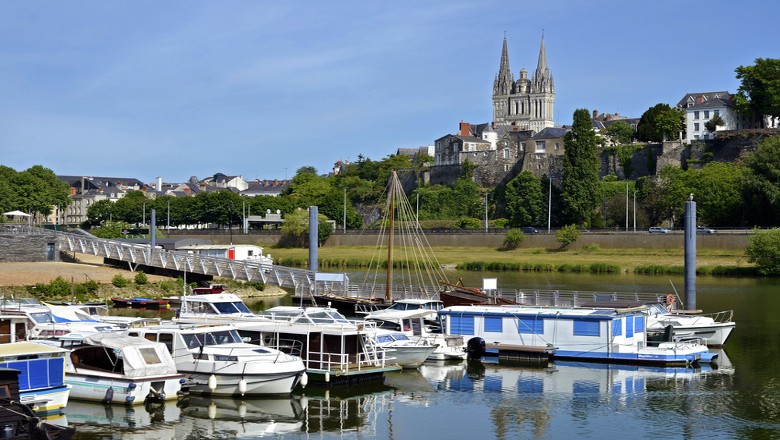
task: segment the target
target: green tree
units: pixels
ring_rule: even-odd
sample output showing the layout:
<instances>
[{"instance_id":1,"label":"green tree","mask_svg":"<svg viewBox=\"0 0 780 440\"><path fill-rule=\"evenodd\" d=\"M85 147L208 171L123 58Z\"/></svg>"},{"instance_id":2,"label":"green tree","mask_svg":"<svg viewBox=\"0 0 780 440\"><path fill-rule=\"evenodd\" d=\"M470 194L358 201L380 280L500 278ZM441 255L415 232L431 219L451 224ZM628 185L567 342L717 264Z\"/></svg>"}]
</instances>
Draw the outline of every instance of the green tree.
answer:
<instances>
[{"instance_id":1,"label":"green tree","mask_svg":"<svg viewBox=\"0 0 780 440\"><path fill-rule=\"evenodd\" d=\"M114 221L106 221L98 227L91 230L90 233L95 236L99 238L104 238L108 239L115 238L123 238L126 236L121 232L130 228L130 225L124 222Z\"/></svg>"},{"instance_id":2,"label":"green tree","mask_svg":"<svg viewBox=\"0 0 780 440\"><path fill-rule=\"evenodd\" d=\"M642 141L653 142L661 142L666 139L674 140L678 139L680 131L684 130L684 113L672 108L667 104L660 103L644 112L637 127L636 138Z\"/></svg>"},{"instance_id":3,"label":"green tree","mask_svg":"<svg viewBox=\"0 0 780 440\"><path fill-rule=\"evenodd\" d=\"M763 139L755 153L748 154L744 159L745 168L742 183L742 196L745 202L745 209L750 224L767 226L780 224L780 136Z\"/></svg>"},{"instance_id":4,"label":"green tree","mask_svg":"<svg viewBox=\"0 0 780 440\"><path fill-rule=\"evenodd\" d=\"M531 171L525 170L509 182L506 186L505 199L506 197L506 209L509 218L513 226L522 226L537 225L540 217L544 211L545 207L545 198L542 189L541 180L535 176Z\"/></svg>"},{"instance_id":5,"label":"green tree","mask_svg":"<svg viewBox=\"0 0 780 440\"><path fill-rule=\"evenodd\" d=\"M317 175L317 170L315 167L311 166L304 166L299 168L296 172L296 176L302 174L312 174Z\"/></svg>"},{"instance_id":6,"label":"green tree","mask_svg":"<svg viewBox=\"0 0 780 440\"><path fill-rule=\"evenodd\" d=\"M563 211L569 222L581 225L587 224L595 211L599 194L599 169L600 163L597 157L596 135L593 129L590 114L587 109L579 109L574 111L572 129L564 135L564 144L565 150L563 162L562 191Z\"/></svg>"},{"instance_id":7,"label":"green tree","mask_svg":"<svg viewBox=\"0 0 780 440\"><path fill-rule=\"evenodd\" d=\"M735 104L736 110L750 116L757 116L770 115L774 117L780 117L780 59L756 58L754 66L740 66L735 69L737 79L742 81L735 97Z\"/></svg>"},{"instance_id":8,"label":"green tree","mask_svg":"<svg viewBox=\"0 0 780 440\"><path fill-rule=\"evenodd\" d=\"M705 123L704 126L710 133L714 133L717 129L718 126L724 126L725 122L720 115L715 115L715 116Z\"/></svg>"},{"instance_id":9,"label":"green tree","mask_svg":"<svg viewBox=\"0 0 780 440\"><path fill-rule=\"evenodd\" d=\"M749 262L755 262L757 266L759 273L766 275L780 275L780 229L774 228L767 230L755 230L753 234L748 237L748 245L746 249L746 253L749 258Z\"/></svg>"},{"instance_id":10,"label":"green tree","mask_svg":"<svg viewBox=\"0 0 780 440\"><path fill-rule=\"evenodd\" d=\"M104 199L96 202L87 208L87 222L91 225L99 225L106 221L113 220L113 214L114 202L108 199Z\"/></svg>"},{"instance_id":11,"label":"green tree","mask_svg":"<svg viewBox=\"0 0 780 440\"><path fill-rule=\"evenodd\" d=\"M576 225L567 225L564 226L556 232L556 240L561 243L563 248L567 248L570 244L575 242L581 234L580 228Z\"/></svg>"},{"instance_id":12,"label":"green tree","mask_svg":"<svg viewBox=\"0 0 780 440\"><path fill-rule=\"evenodd\" d=\"M115 202L113 209L113 216L114 220L121 221L132 224L141 224L144 213L144 203L149 204L150 200L146 198L145 194L141 191L129 191L126 195Z\"/></svg>"},{"instance_id":13,"label":"green tree","mask_svg":"<svg viewBox=\"0 0 780 440\"><path fill-rule=\"evenodd\" d=\"M612 144L617 145L622 145L629 144L633 139L634 135L634 131L626 121L619 120L612 123L606 130L606 135Z\"/></svg>"},{"instance_id":14,"label":"green tree","mask_svg":"<svg viewBox=\"0 0 780 440\"><path fill-rule=\"evenodd\" d=\"M309 227L309 211L301 209L288 214L284 218L284 222L282 226L282 235L294 245L301 247L308 247ZM327 217L318 213L318 240L321 244L329 237L333 230L331 224L327 222Z\"/></svg>"},{"instance_id":15,"label":"green tree","mask_svg":"<svg viewBox=\"0 0 780 440\"><path fill-rule=\"evenodd\" d=\"M467 157L464 161L463 166L463 176L462 178L466 180L473 180L474 176L474 171L477 165L471 162L470 162Z\"/></svg>"},{"instance_id":16,"label":"green tree","mask_svg":"<svg viewBox=\"0 0 780 440\"><path fill-rule=\"evenodd\" d=\"M482 227L481 221L479 219L471 217L462 217L457 220L456 225L457 228L466 229L478 229Z\"/></svg>"}]
</instances>

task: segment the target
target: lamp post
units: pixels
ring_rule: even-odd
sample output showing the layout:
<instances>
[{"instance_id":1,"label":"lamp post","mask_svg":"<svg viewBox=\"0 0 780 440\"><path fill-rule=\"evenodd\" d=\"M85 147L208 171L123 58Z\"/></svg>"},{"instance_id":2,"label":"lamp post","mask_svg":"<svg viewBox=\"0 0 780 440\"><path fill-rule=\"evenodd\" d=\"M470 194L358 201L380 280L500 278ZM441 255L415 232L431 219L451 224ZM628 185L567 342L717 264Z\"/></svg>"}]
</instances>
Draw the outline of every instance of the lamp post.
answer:
<instances>
[{"instance_id":1,"label":"lamp post","mask_svg":"<svg viewBox=\"0 0 780 440\"><path fill-rule=\"evenodd\" d=\"M636 232L636 194L638 191L639 190L635 190L633 194L633 223L634 235Z\"/></svg>"},{"instance_id":2,"label":"lamp post","mask_svg":"<svg viewBox=\"0 0 780 440\"><path fill-rule=\"evenodd\" d=\"M170 229L170 200L168 200L167 203L167 229Z\"/></svg>"},{"instance_id":3,"label":"lamp post","mask_svg":"<svg viewBox=\"0 0 780 440\"><path fill-rule=\"evenodd\" d=\"M145 206L147 202L143 202L143 211L142 226L145 226Z\"/></svg>"},{"instance_id":4,"label":"lamp post","mask_svg":"<svg viewBox=\"0 0 780 440\"><path fill-rule=\"evenodd\" d=\"M551 192L552 186L552 176L548 176L549 178L549 188L548 209L548 224L547 231L548 235L550 233L551 219L551 198L552 190Z\"/></svg>"},{"instance_id":5,"label":"lamp post","mask_svg":"<svg viewBox=\"0 0 780 440\"><path fill-rule=\"evenodd\" d=\"M488 196L489 192L486 192L485 197L485 231L487 234L488 230Z\"/></svg>"},{"instance_id":6,"label":"lamp post","mask_svg":"<svg viewBox=\"0 0 780 440\"><path fill-rule=\"evenodd\" d=\"M345 235L346 231L346 197L347 189L350 187L344 187L344 203L343 222L343 232Z\"/></svg>"},{"instance_id":7,"label":"lamp post","mask_svg":"<svg viewBox=\"0 0 780 440\"><path fill-rule=\"evenodd\" d=\"M626 182L626 226L625 230L628 231L629 223L629 204L628 193L628 189L629 185L627 180Z\"/></svg>"},{"instance_id":8,"label":"lamp post","mask_svg":"<svg viewBox=\"0 0 780 440\"><path fill-rule=\"evenodd\" d=\"M417 189L415 190L416 194L416 226L419 230L419 199L420 195L419 193L419 189Z\"/></svg>"}]
</instances>

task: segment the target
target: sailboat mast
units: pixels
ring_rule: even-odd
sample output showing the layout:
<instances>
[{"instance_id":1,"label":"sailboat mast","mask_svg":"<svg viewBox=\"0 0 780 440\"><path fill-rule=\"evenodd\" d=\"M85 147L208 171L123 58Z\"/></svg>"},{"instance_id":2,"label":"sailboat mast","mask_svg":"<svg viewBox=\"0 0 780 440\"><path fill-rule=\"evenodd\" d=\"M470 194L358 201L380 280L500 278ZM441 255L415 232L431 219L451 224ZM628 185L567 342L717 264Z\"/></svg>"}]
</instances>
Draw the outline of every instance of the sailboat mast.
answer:
<instances>
[{"instance_id":1,"label":"sailboat mast","mask_svg":"<svg viewBox=\"0 0 780 440\"><path fill-rule=\"evenodd\" d=\"M394 219L394 202L395 188L396 174L394 171L391 176L390 198L389 211L390 216L389 221L388 246L387 275L386 290L385 301L392 301L392 277L393 255L393 241Z\"/></svg>"}]
</instances>

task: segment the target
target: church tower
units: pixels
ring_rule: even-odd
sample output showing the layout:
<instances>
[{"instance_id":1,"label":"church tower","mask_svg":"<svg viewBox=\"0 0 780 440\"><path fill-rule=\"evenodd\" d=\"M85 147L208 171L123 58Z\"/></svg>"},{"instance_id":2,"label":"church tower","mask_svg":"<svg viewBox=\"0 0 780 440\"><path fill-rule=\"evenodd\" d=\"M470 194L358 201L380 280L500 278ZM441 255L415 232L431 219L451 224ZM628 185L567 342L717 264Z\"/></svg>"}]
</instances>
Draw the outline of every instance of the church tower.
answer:
<instances>
[{"instance_id":1,"label":"church tower","mask_svg":"<svg viewBox=\"0 0 780 440\"><path fill-rule=\"evenodd\" d=\"M555 97L553 77L547 65L544 35L542 39L537 67L530 80L527 71L523 68L520 72L520 76L516 83L509 67L507 43L504 37L500 68L494 82L493 95L494 123L501 125L514 125L522 129L530 129L538 132L545 128L554 126L554 101Z\"/></svg>"}]
</instances>

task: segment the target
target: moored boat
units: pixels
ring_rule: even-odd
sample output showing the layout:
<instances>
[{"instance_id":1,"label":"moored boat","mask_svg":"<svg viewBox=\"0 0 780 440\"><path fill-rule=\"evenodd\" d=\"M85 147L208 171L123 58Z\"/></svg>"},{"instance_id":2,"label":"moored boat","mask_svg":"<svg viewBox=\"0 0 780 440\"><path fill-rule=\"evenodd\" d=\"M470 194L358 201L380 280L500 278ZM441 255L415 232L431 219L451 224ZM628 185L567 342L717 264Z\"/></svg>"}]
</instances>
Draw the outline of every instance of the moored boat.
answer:
<instances>
[{"instance_id":1,"label":"moored boat","mask_svg":"<svg viewBox=\"0 0 780 440\"><path fill-rule=\"evenodd\" d=\"M300 358L286 354L269 347L263 347L243 342L235 326L226 325L195 325L163 324L156 326L145 327L128 330L125 334L164 343L174 360L179 373L183 373L192 383L190 393L220 396L237 396L288 395L299 383L304 386L307 382L304 365Z\"/></svg>"},{"instance_id":2,"label":"moored boat","mask_svg":"<svg viewBox=\"0 0 780 440\"><path fill-rule=\"evenodd\" d=\"M21 371L18 380L19 394L21 403L32 405L34 410L40 414L62 411L67 404L70 393L70 388L65 381L66 358L68 351L64 349L32 342L17 342L13 343L0 344L0 367L11 368Z\"/></svg>"},{"instance_id":3,"label":"moored boat","mask_svg":"<svg viewBox=\"0 0 780 440\"><path fill-rule=\"evenodd\" d=\"M716 358L698 338L668 338L651 344L647 339L645 307L621 309L591 308L522 307L512 306L493 307L489 306L456 306L447 308L439 312L445 319L445 329L451 333L469 336L469 347L476 358L485 352L506 353L549 353L555 359L573 359L600 362L665 365L683 365L701 362L711 362Z\"/></svg>"},{"instance_id":4,"label":"moored boat","mask_svg":"<svg viewBox=\"0 0 780 440\"><path fill-rule=\"evenodd\" d=\"M99 333L80 337L72 334L61 340L63 347L71 350L66 367L66 383L71 386L71 398L100 402L133 405L154 401L176 400L186 394L185 376L177 372L176 366L164 344L150 341L142 338L127 336L115 333Z\"/></svg>"},{"instance_id":5,"label":"moored boat","mask_svg":"<svg viewBox=\"0 0 780 440\"><path fill-rule=\"evenodd\" d=\"M147 309L164 309L169 308L169 304L168 300L162 299L156 299L137 297L135 297L130 299L116 298L111 299L114 304L114 307L124 308L129 307Z\"/></svg>"}]
</instances>

